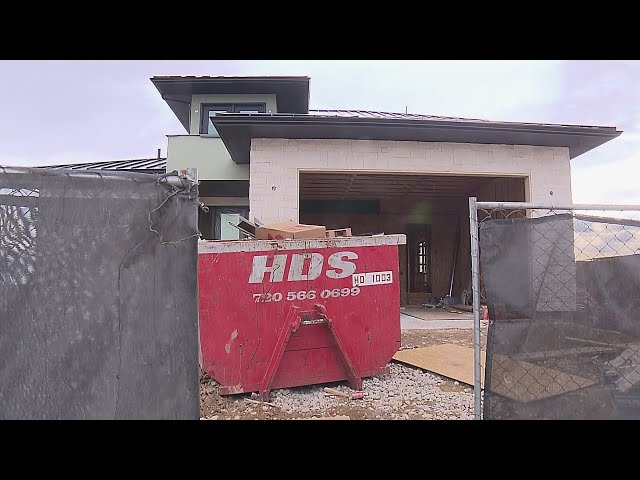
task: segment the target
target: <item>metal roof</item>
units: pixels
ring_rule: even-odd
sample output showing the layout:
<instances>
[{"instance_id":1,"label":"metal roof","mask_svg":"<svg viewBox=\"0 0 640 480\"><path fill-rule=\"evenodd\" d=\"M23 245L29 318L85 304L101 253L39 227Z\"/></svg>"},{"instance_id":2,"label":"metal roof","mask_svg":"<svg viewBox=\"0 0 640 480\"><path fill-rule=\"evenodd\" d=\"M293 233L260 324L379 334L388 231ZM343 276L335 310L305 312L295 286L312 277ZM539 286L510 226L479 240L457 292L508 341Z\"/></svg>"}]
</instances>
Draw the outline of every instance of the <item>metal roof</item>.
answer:
<instances>
[{"instance_id":1,"label":"metal roof","mask_svg":"<svg viewBox=\"0 0 640 480\"><path fill-rule=\"evenodd\" d=\"M569 148L570 158L574 158L622 134L616 127L494 121L466 118L394 113L359 110L311 110L308 114L260 113L256 114L222 113L213 117L212 121L232 158L237 164L250 163L250 139L255 138L382 140L519 145L565 147Z\"/></svg>"},{"instance_id":2,"label":"metal roof","mask_svg":"<svg viewBox=\"0 0 640 480\"><path fill-rule=\"evenodd\" d=\"M369 118L373 119L424 120L431 120L453 122L463 122L484 123L496 125L521 125L542 126L565 127L574 127L589 129L597 129L610 128L615 130L615 127L572 124L539 123L531 122L512 122L462 117L442 116L411 113L381 112L382 111L359 110L333 109L314 109L309 111L309 115L331 118L331 117L348 118L359 118L364 119Z\"/></svg>"},{"instance_id":3,"label":"metal roof","mask_svg":"<svg viewBox=\"0 0 640 480\"><path fill-rule=\"evenodd\" d=\"M522 145L563 146L569 148L571 159L619 136L622 132L613 127L561 124L533 123L494 121L481 119L361 110L331 109L316 109L303 113L259 113L255 114L223 113L216 116L213 121L227 149L236 163L249 163L250 138L330 139L357 139ZM150 173L164 173L166 169L166 158L155 158L47 166L47 168L59 168L140 171ZM158 79L231 78L305 78L309 77L153 77Z\"/></svg>"},{"instance_id":4,"label":"metal roof","mask_svg":"<svg viewBox=\"0 0 640 480\"><path fill-rule=\"evenodd\" d=\"M180 75L176 76L155 76L150 79L155 80L178 80L182 79L191 80L196 80L200 79L205 80L248 80L252 81L275 80L282 80L305 81L310 80L310 77L306 76L225 76L227 75L220 76L198 75Z\"/></svg>"},{"instance_id":5,"label":"metal roof","mask_svg":"<svg viewBox=\"0 0 640 480\"><path fill-rule=\"evenodd\" d=\"M488 122L488 120L475 119L456 117L439 116L411 113L403 113L387 112L364 110L338 109L314 109L309 111L310 115L329 117L339 117L348 118L352 117L363 118L405 119L430 120L467 121Z\"/></svg>"},{"instance_id":6,"label":"metal roof","mask_svg":"<svg viewBox=\"0 0 640 480\"><path fill-rule=\"evenodd\" d=\"M84 163L60 165L44 166L37 168L62 168L76 170L100 170L123 171L135 171L145 173L165 173L167 162L166 158L153 158L151 159L140 159L128 160L108 161Z\"/></svg>"}]
</instances>

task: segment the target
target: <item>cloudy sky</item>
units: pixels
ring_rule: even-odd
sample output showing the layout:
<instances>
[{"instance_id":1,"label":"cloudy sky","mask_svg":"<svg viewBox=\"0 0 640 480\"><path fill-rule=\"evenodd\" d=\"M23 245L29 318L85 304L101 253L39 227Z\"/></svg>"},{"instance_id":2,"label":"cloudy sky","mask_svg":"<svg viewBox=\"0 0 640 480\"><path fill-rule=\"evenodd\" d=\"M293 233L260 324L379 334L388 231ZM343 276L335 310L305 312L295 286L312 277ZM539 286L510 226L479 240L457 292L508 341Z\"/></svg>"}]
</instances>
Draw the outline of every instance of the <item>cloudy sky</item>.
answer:
<instances>
[{"instance_id":1,"label":"cloudy sky","mask_svg":"<svg viewBox=\"0 0 640 480\"><path fill-rule=\"evenodd\" d=\"M624 131L622 136L572 161L574 203L640 203L640 189L636 185L640 168L640 61L0 61L0 164L22 166L155 157L159 147L166 154L166 135L186 133L148 78L154 75L307 75L311 77L311 108L365 109L417 113L497 120L615 126Z\"/></svg>"}]
</instances>

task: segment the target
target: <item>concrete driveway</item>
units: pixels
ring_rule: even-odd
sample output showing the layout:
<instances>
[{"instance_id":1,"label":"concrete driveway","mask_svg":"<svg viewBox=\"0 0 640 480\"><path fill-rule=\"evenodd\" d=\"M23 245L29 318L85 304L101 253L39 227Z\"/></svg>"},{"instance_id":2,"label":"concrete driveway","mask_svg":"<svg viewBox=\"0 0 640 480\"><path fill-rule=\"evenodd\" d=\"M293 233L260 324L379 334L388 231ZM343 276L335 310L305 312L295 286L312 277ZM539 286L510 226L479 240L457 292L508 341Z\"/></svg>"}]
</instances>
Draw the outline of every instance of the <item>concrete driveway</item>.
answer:
<instances>
[{"instance_id":1,"label":"concrete driveway","mask_svg":"<svg viewBox=\"0 0 640 480\"><path fill-rule=\"evenodd\" d=\"M401 330L430 330L453 329L473 329L473 314L465 312L463 313L450 313L443 309L432 309L417 307L402 307L400 312Z\"/></svg>"}]
</instances>

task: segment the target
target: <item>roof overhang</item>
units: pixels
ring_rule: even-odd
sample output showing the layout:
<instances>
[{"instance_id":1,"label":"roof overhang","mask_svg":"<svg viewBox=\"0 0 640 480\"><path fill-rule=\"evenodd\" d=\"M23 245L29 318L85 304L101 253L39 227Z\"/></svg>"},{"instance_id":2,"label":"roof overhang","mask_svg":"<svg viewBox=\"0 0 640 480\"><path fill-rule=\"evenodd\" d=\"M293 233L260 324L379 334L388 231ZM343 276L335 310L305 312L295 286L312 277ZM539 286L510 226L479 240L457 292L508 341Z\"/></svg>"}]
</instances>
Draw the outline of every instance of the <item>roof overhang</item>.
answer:
<instances>
[{"instance_id":1,"label":"roof overhang","mask_svg":"<svg viewBox=\"0 0 640 480\"><path fill-rule=\"evenodd\" d=\"M275 94L278 112L305 114L309 109L309 77L303 76L236 77L192 77L170 76L155 76L150 79L185 128L189 132L191 99L193 95L202 94Z\"/></svg>"},{"instance_id":2,"label":"roof overhang","mask_svg":"<svg viewBox=\"0 0 640 480\"><path fill-rule=\"evenodd\" d=\"M220 114L214 118L213 122L233 160L239 164L249 163L251 139L257 138L310 139L350 139L466 143L546 146L553 147L567 147L572 159L619 136L622 132L613 127L585 126L474 121L459 121L362 118L354 117L328 117L309 115Z\"/></svg>"}]
</instances>

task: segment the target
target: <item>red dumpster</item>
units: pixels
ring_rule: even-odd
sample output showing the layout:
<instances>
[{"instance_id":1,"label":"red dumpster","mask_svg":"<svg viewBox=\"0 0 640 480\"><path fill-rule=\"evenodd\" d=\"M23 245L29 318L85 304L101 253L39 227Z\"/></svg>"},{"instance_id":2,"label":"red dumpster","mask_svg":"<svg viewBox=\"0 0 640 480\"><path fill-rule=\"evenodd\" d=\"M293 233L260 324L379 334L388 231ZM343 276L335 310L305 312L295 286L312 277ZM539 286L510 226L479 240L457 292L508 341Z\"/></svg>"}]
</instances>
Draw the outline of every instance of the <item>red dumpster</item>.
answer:
<instances>
[{"instance_id":1,"label":"red dumpster","mask_svg":"<svg viewBox=\"0 0 640 480\"><path fill-rule=\"evenodd\" d=\"M221 395L257 391L267 400L271 389L347 380L354 389L362 389L362 378L388 371L387 364L400 346L398 245L405 243L405 235L383 235L379 236L295 240L202 241L199 245L198 274L199 292L200 366L221 385L219 391Z\"/></svg>"}]
</instances>

